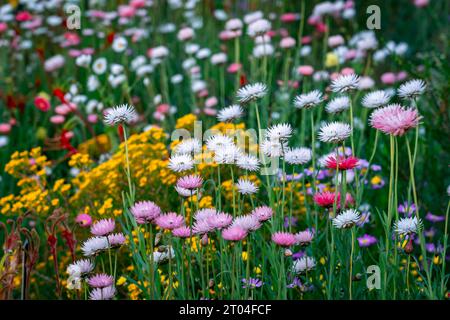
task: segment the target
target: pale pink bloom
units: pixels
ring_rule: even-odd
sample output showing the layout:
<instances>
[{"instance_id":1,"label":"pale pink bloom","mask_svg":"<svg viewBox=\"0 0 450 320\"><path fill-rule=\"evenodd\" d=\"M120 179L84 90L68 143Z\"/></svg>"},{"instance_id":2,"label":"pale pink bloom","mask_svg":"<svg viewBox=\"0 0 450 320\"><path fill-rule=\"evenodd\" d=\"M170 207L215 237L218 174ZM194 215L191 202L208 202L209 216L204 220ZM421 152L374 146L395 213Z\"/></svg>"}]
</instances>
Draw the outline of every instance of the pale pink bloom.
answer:
<instances>
[{"instance_id":1,"label":"pale pink bloom","mask_svg":"<svg viewBox=\"0 0 450 320\"><path fill-rule=\"evenodd\" d=\"M238 63L233 63L228 66L227 71L229 73L237 73L240 69L241 71L242 65Z\"/></svg>"},{"instance_id":2,"label":"pale pink bloom","mask_svg":"<svg viewBox=\"0 0 450 320\"><path fill-rule=\"evenodd\" d=\"M185 226L181 226L181 227L176 228L172 230L172 235L179 238L187 238L191 236L191 230L189 227Z\"/></svg>"},{"instance_id":3,"label":"pale pink bloom","mask_svg":"<svg viewBox=\"0 0 450 320\"><path fill-rule=\"evenodd\" d=\"M381 78L381 82L384 84L394 84L396 81L396 76L395 74L391 72L387 72L387 73L382 74Z\"/></svg>"},{"instance_id":4,"label":"pale pink bloom","mask_svg":"<svg viewBox=\"0 0 450 320\"><path fill-rule=\"evenodd\" d=\"M217 105L218 103L218 99L214 96L207 98L205 102L205 107L207 108L211 108Z\"/></svg>"},{"instance_id":5,"label":"pale pink bloom","mask_svg":"<svg viewBox=\"0 0 450 320\"><path fill-rule=\"evenodd\" d=\"M340 45L343 45L345 41L343 37L340 35L333 35L335 36L330 36L328 39L328 45L331 47L336 47Z\"/></svg>"},{"instance_id":6,"label":"pale pink bloom","mask_svg":"<svg viewBox=\"0 0 450 320\"><path fill-rule=\"evenodd\" d=\"M309 245L312 241L314 237L314 233L309 230L304 230L306 231L298 232L296 235L295 233L296 243L302 246L304 246Z\"/></svg>"},{"instance_id":7,"label":"pale pink bloom","mask_svg":"<svg viewBox=\"0 0 450 320\"><path fill-rule=\"evenodd\" d=\"M136 8L132 6L124 5L120 5L118 8L118 13L120 17L130 18L134 16L136 13Z\"/></svg>"},{"instance_id":8,"label":"pale pink bloom","mask_svg":"<svg viewBox=\"0 0 450 320\"><path fill-rule=\"evenodd\" d=\"M193 228L193 232L196 234L205 234L214 230L214 226L213 226L206 220L200 220L195 222Z\"/></svg>"},{"instance_id":9,"label":"pale pink bloom","mask_svg":"<svg viewBox=\"0 0 450 320\"><path fill-rule=\"evenodd\" d=\"M260 228L261 224L257 217L253 215L249 214L248 215L244 215L236 217L232 223L232 227L238 227L243 229L247 231L254 231Z\"/></svg>"},{"instance_id":10,"label":"pale pink bloom","mask_svg":"<svg viewBox=\"0 0 450 320\"><path fill-rule=\"evenodd\" d=\"M261 222L267 221L269 219L273 216L273 211L270 207L266 206L261 206L256 208L250 213L254 216Z\"/></svg>"},{"instance_id":11,"label":"pale pink bloom","mask_svg":"<svg viewBox=\"0 0 450 320\"><path fill-rule=\"evenodd\" d=\"M168 104L161 104L157 106L156 109L157 112L163 114L167 114L170 110L170 105Z\"/></svg>"},{"instance_id":12,"label":"pale pink bloom","mask_svg":"<svg viewBox=\"0 0 450 320\"><path fill-rule=\"evenodd\" d=\"M408 77L408 73L405 71L401 71L397 73L396 77L396 81L401 81L405 80Z\"/></svg>"},{"instance_id":13,"label":"pale pink bloom","mask_svg":"<svg viewBox=\"0 0 450 320\"><path fill-rule=\"evenodd\" d=\"M206 220L209 225L215 228L220 229L227 227L232 223L232 216L226 213L221 212L214 215L209 216Z\"/></svg>"},{"instance_id":14,"label":"pale pink bloom","mask_svg":"<svg viewBox=\"0 0 450 320\"><path fill-rule=\"evenodd\" d=\"M211 116L216 116L217 114L217 110L212 108L205 108L203 111L206 115Z\"/></svg>"},{"instance_id":15,"label":"pale pink bloom","mask_svg":"<svg viewBox=\"0 0 450 320\"><path fill-rule=\"evenodd\" d=\"M299 19L299 15L295 13L285 13L280 16L280 20L285 23L289 23L297 21Z\"/></svg>"},{"instance_id":16,"label":"pale pink bloom","mask_svg":"<svg viewBox=\"0 0 450 320\"><path fill-rule=\"evenodd\" d=\"M90 215L88 214L82 213L76 216L75 222L82 227L87 227L91 226L92 222L92 219Z\"/></svg>"},{"instance_id":17,"label":"pale pink bloom","mask_svg":"<svg viewBox=\"0 0 450 320\"><path fill-rule=\"evenodd\" d=\"M381 131L386 134L390 134L396 136L402 136L410 129L418 126L421 118L416 108L405 108L397 104L392 104L385 107L377 109L371 114L370 121L372 127Z\"/></svg>"},{"instance_id":18,"label":"pale pink bloom","mask_svg":"<svg viewBox=\"0 0 450 320\"><path fill-rule=\"evenodd\" d=\"M347 67L346 67L342 69L341 72L342 75L350 75L355 73L354 69Z\"/></svg>"},{"instance_id":19,"label":"pale pink bloom","mask_svg":"<svg viewBox=\"0 0 450 320\"><path fill-rule=\"evenodd\" d=\"M355 49L352 49L348 50L345 54L345 59L347 60L351 60L355 58L356 58L357 54L357 51Z\"/></svg>"},{"instance_id":20,"label":"pale pink bloom","mask_svg":"<svg viewBox=\"0 0 450 320\"><path fill-rule=\"evenodd\" d=\"M244 239L247 235L247 232L243 229L239 227L235 226L232 226L232 227L225 229L222 232L222 238L223 236L224 240L231 241L240 241Z\"/></svg>"},{"instance_id":21,"label":"pale pink bloom","mask_svg":"<svg viewBox=\"0 0 450 320\"><path fill-rule=\"evenodd\" d=\"M112 219L103 219L94 223L91 227L91 233L96 236L104 236L110 234L115 228L115 221Z\"/></svg>"},{"instance_id":22,"label":"pale pink bloom","mask_svg":"<svg viewBox=\"0 0 450 320\"><path fill-rule=\"evenodd\" d=\"M311 76L314 72L314 68L312 66L308 65L301 65L303 66L299 66L297 70L298 73L304 76Z\"/></svg>"},{"instance_id":23,"label":"pale pink bloom","mask_svg":"<svg viewBox=\"0 0 450 320\"><path fill-rule=\"evenodd\" d=\"M88 122L91 123L97 123L98 121L98 115L94 114L89 114L87 117Z\"/></svg>"},{"instance_id":24,"label":"pale pink bloom","mask_svg":"<svg viewBox=\"0 0 450 320\"><path fill-rule=\"evenodd\" d=\"M129 4L135 8L141 8L145 7L146 1L144 0L131 0Z\"/></svg>"},{"instance_id":25,"label":"pale pink bloom","mask_svg":"<svg viewBox=\"0 0 450 320\"><path fill-rule=\"evenodd\" d=\"M0 33L1 33L7 30L8 29L8 25L4 22L0 22Z\"/></svg>"},{"instance_id":26,"label":"pale pink bloom","mask_svg":"<svg viewBox=\"0 0 450 320\"><path fill-rule=\"evenodd\" d=\"M137 224L143 224L148 223L152 221L158 217L161 213L161 211L160 207L155 204L154 202L150 201L141 201L143 202L138 202L133 205L134 206L130 208L130 211L136 220Z\"/></svg>"},{"instance_id":27,"label":"pale pink bloom","mask_svg":"<svg viewBox=\"0 0 450 320\"><path fill-rule=\"evenodd\" d=\"M108 241L111 247L119 247L123 245L126 241L126 238L123 233L115 233L107 236Z\"/></svg>"},{"instance_id":28,"label":"pale pink bloom","mask_svg":"<svg viewBox=\"0 0 450 320\"><path fill-rule=\"evenodd\" d=\"M296 242L296 238L294 234L286 232L277 232L273 234L271 238L273 242L274 242L278 245L284 247L289 247L295 244Z\"/></svg>"},{"instance_id":29,"label":"pale pink bloom","mask_svg":"<svg viewBox=\"0 0 450 320\"><path fill-rule=\"evenodd\" d=\"M213 208L205 208L199 210L194 214L194 218L196 221L205 220L212 216L217 214L217 211Z\"/></svg>"},{"instance_id":30,"label":"pale pink bloom","mask_svg":"<svg viewBox=\"0 0 450 320\"><path fill-rule=\"evenodd\" d=\"M8 134L11 130L12 126L8 123L0 123L0 134Z\"/></svg>"},{"instance_id":31,"label":"pale pink bloom","mask_svg":"<svg viewBox=\"0 0 450 320\"><path fill-rule=\"evenodd\" d=\"M295 47L296 43L295 39L291 37L284 37L280 42L280 47L285 49Z\"/></svg>"},{"instance_id":32,"label":"pale pink bloom","mask_svg":"<svg viewBox=\"0 0 450 320\"><path fill-rule=\"evenodd\" d=\"M180 41L184 41L192 39L194 36L194 31L192 28L186 27L181 29L180 29L177 35L177 37Z\"/></svg>"},{"instance_id":33,"label":"pale pink bloom","mask_svg":"<svg viewBox=\"0 0 450 320\"><path fill-rule=\"evenodd\" d=\"M421 8L427 6L429 4L429 0L414 0L414 2L413 2L416 7Z\"/></svg>"},{"instance_id":34,"label":"pale pink bloom","mask_svg":"<svg viewBox=\"0 0 450 320\"><path fill-rule=\"evenodd\" d=\"M185 189L190 189L188 190L196 189L201 187L203 183L203 179L198 175L190 175L186 176L179 178L177 182L177 186L182 188Z\"/></svg>"},{"instance_id":35,"label":"pale pink bloom","mask_svg":"<svg viewBox=\"0 0 450 320\"><path fill-rule=\"evenodd\" d=\"M184 224L184 217L173 212L169 212L171 213L163 214L156 218L156 224L163 229L166 229L171 230L180 227Z\"/></svg>"},{"instance_id":36,"label":"pale pink bloom","mask_svg":"<svg viewBox=\"0 0 450 320\"><path fill-rule=\"evenodd\" d=\"M54 124L60 124L64 123L65 119L65 117L61 115L55 115L51 117L50 118L50 122Z\"/></svg>"}]
</instances>

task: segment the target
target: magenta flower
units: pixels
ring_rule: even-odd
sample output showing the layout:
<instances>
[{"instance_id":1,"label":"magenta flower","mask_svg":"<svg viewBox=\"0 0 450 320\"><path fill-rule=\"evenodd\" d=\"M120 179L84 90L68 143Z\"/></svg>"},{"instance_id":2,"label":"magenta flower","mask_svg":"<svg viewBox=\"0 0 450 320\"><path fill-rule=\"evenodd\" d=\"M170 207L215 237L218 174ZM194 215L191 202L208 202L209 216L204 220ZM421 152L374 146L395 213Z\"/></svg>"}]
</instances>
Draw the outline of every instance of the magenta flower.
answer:
<instances>
[{"instance_id":1,"label":"magenta flower","mask_svg":"<svg viewBox=\"0 0 450 320\"><path fill-rule=\"evenodd\" d=\"M92 300L110 300L115 297L116 290L114 286L107 286L109 287L100 288L96 288L91 292L89 297L91 301Z\"/></svg>"},{"instance_id":2,"label":"magenta flower","mask_svg":"<svg viewBox=\"0 0 450 320\"><path fill-rule=\"evenodd\" d=\"M198 175L187 175L189 176L185 176L178 179L177 184L178 187L190 190L196 189L201 187L203 183L203 179Z\"/></svg>"},{"instance_id":3,"label":"magenta flower","mask_svg":"<svg viewBox=\"0 0 450 320\"><path fill-rule=\"evenodd\" d=\"M104 274L96 274L89 278L87 281L90 286L96 288L102 288L107 287L113 285L114 281L114 277L110 275Z\"/></svg>"},{"instance_id":4,"label":"magenta flower","mask_svg":"<svg viewBox=\"0 0 450 320\"><path fill-rule=\"evenodd\" d=\"M314 233L309 230L304 230L306 231L299 232L296 234L295 235L296 241L299 245L304 246L305 246L309 245L312 241L314 237Z\"/></svg>"},{"instance_id":5,"label":"magenta flower","mask_svg":"<svg viewBox=\"0 0 450 320\"><path fill-rule=\"evenodd\" d=\"M277 232L272 235L272 241L276 243L278 245L284 247L289 247L293 245L297 242L295 235L291 233L285 232Z\"/></svg>"},{"instance_id":6,"label":"magenta flower","mask_svg":"<svg viewBox=\"0 0 450 320\"><path fill-rule=\"evenodd\" d=\"M209 216L206 220L209 225L214 228L221 229L229 226L232 222L232 216L226 213L221 212L214 215Z\"/></svg>"},{"instance_id":7,"label":"magenta flower","mask_svg":"<svg viewBox=\"0 0 450 320\"><path fill-rule=\"evenodd\" d=\"M421 117L418 113L417 109L413 108L405 108L397 104L391 104L387 106L376 110L371 114L370 120L371 126L378 130L382 131L383 133L392 135L397 136L402 136L410 129L418 126Z\"/></svg>"},{"instance_id":8,"label":"magenta flower","mask_svg":"<svg viewBox=\"0 0 450 320\"><path fill-rule=\"evenodd\" d=\"M75 217L75 221L79 226L83 227L87 227L91 226L92 222L92 219L90 215L88 214L80 213L82 214L77 215L76 219Z\"/></svg>"},{"instance_id":9,"label":"magenta flower","mask_svg":"<svg viewBox=\"0 0 450 320\"><path fill-rule=\"evenodd\" d=\"M366 234L361 237L359 237L357 238L359 246L362 247L368 247L376 243L377 243L377 238L371 235L367 234Z\"/></svg>"},{"instance_id":10,"label":"magenta flower","mask_svg":"<svg viewBox=\"0 0 450 320\"><path fill-rule=\"evenodd\" d=\"M94 223L91 227L91 233L96 236L104 236L109 234L114 230L115 226L115 221L112 219L103 219Z\"/></svg>"},{"instance_id":11,"label":"magenta flower","mask_svg":"<svg viewBox=\"0 0 450 320\"><path fill-rule=\"evenodd\" d=\"M222 236L224 240L231 241L240 241L244 239L247 235L247 231L237 226L232 227L222 230Z\"/></svg>"},{"instance_id":12,"label":"magenta flower","mask_svg":"<svg viewBox=\"0 0 450 320\"><path fill-rule=\"evenodd\" d=\"M161 210L159 206L157 206L154 202L150 201L141 201L143 202L138 202L134 204L134 205L130 210L132 214L135 218L137 223L140 224L145 224L151 222L161 214Z\"/></svg>"},{"instance_id":13,"label":"magenta flower","mask_svg":"<svg viewBox=\"0 0 450 320\"><path fill-rule=\"evenodd\" d=\"M156 224L160 227L164 229L171 230L180 227L184 224L184 217L173 212L169 212L171 213L163 214L156 218Z\"/></svg>"},{"instance_id":14,"label":"magenta flower","mask_svg":"<svg viewBox=\"0 0 450 320\"><path fill-rule=\"evenodd\" d=\"M266 221L272 217L273 215L273 209L267 206L261 206L254 209L251 214L258 219L258 221L262 222Z\"/></svg>"},{"instance_id":15,"label":"magenta flower","mask_svg":"<svg viewBox=\"0 0 450 320\"><path fill-rule=\"evenodd\" d=\"M187 238L191 236L191 231L189 227L185 226L181 226L181 227L176 228L172 230L172 235L179 238Z\"/></svg>"},{"instance_id":16,"label":"magenta flower","mask_svg":"<svg viewBox=\"0 0 450 320\"><path fill-rule=\"evenodd\" d=\"M117 247L121 246L125 243L126 239L123 233L114 233L116 234L111 234L107 236L108 241L111 247Z\"/></svg>"}]
</instances>

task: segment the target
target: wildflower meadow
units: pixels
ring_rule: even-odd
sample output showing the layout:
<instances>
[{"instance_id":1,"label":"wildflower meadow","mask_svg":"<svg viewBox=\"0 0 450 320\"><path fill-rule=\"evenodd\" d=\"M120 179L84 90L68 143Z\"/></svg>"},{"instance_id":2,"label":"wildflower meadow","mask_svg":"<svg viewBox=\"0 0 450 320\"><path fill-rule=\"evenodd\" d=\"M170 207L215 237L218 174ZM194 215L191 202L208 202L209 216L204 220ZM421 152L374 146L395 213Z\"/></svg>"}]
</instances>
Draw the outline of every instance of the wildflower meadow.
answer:
<instances>
[{"instance_id":1,"label":"wildflower meadow","mask_svg":"<svg viewBox=\"0 0 450 320\"><path fill-rule=\"evenodd\" d=\"M450 299L448 235L450 183L449 117L448 2L436 0L361 1L175 0L2 0L0 6L0 300L444 300Z\"/></svg>"}]
</instances>

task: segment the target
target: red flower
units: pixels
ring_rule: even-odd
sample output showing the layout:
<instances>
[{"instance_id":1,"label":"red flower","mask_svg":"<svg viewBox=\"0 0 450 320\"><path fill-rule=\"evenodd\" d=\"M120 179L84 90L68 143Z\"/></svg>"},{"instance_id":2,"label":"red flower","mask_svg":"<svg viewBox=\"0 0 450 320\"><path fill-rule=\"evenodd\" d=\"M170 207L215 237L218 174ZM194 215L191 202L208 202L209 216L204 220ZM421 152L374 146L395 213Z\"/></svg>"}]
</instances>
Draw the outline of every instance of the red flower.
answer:
<instances>
[{"instance_id":1,"label":"red flower","mask_svg":"<svg viewBox=\"0 0 450 320\"><path fill-rule=\"evenodd\" d=\"M349 170L354 168L359 164L359 160L355 157L351 156L347 157L339 156L338 161L336 161L336 156L331 156L327 157L326 163L326 167L329 169L337 169L337 166L339 170Z\"/></svg>"},{"instance_id":2,"label":"red flower","mask_svg":"<svg viewBox=\"0 0 450 320\"><path fill-rule=\"evenodd\" d=\"M46 112L50 110L51 106L49 101L45 98L41 96L38 96L34 99L34 103L37 109L38 109L41 111Z\"/></svg>"},{"instance_id":3,"label":"red flower","mask_svg":"<svg viewBox=\"0 0 450 320\"><path fill-rule=\"evenodd\" d=\"M59 88L55 88L53 91L53 95L59 99L61 103L66 104L66 100L64 96L66 94Z\"/></svg>"},{"instance_id":4,"label":"red flower","mask_svg":"<svg viewBox=\"0 0 450 320\"><path fill-rule=\"evenodd\" d=\"M338 203L340 202L340 195L338 192L337 197L334 192L323 191L325 192L320 193L316 193L313 198L315 203L320 206L326 208L330 208L332 207L336 197L337 204Z\"/></svg>"}]
</instances>

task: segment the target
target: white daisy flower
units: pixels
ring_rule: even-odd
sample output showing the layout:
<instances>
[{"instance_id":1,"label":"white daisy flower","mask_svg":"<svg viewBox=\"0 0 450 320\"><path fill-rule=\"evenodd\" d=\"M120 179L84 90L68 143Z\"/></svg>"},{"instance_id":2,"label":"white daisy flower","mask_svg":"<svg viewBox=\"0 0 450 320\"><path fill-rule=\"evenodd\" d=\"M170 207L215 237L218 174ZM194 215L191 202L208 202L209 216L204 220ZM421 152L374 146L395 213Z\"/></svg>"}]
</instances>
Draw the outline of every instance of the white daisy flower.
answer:
<instances>
[{"instance_id":1,"label":"white daisy flower","mask_svg":"<svg viewBox=\"0 0 450 320\"><path fill-rule=\"evenodd\" d=\"M218 150L234 145L233 139L228 136L221 134L220 134L209 137L206 142L206 146L210 151L214 151Z\"/></svg>"},{"instance_id":2,"label":"white daisy flower","mask_svg":"<svg viewBox=\"0 0 450 320\"><path fill-rule=\"evenodd\" d=\"M333 99L327 104L325 108L328 113L335 114L339 113L350 108L350 104L351 102L349 97L347 96L341 96Z\"/></svg>"},{"instance_id":3,"label":"white daisy flower","mask_svg":"<svg viewBox=\"0 0 450 320\"><path fill-rule=\"evenodd\" d=\"M286 162L289 164L294 165L302 165L307 163L311 160L312 156L312 154L311 149L304 147L301 147L297 148L289 148L286 152L284 157Z\"/></svg>"},{"instance_id":4,"label":"white daisy flower","mask_svg":"<svg viewBox=\"0 0 450 320\"><path fill-rule=\"evenodd\" d=\"M257 217L251 214L246 214L248 215L242 215L235 218L232 223L231 227L239 227L247 231L254 231L260 228L261 224Z\"/></svg>"},{"instance_id":5,"label":"white daisy flower","mask_svg":"<svg viewBox=\"0 0 450 320\"><path fill-rule=\"evenodd\" d=\"M323 142L328 142L337 143L343 141L348 138L351 134L351 129L350 125L345 123L339 122L332 122L324 124L319 130L319 140Z\"/></svg>"},{"instance_id":6,"label":"white daisy flower","mask_svg":"<svg viewBox=\"0 0 450 320\"><path fill-rule=\"evenodd\" d=\"M322 93L318 90L313 90L311 92L299 95L295 97L294 102L294 106L299 109L308 108L310 108L317 105L323 101Z\"/></svg>"},{"instance_id":7,"label":"white daisy flower","mask_svg":"<svg viewBox=\"0 0 450 320\"><path fill-rule=\"evenodd\" d=\"M362 100L362 104L364 107L372 109L380 107L385 105L389 103L391 96L386 92L382 90L378 90L366 94L363 98Z\"/></svg>"},{"instance_id":8,"label":"white daisy flower","mask_svg":"<svg viewBox=\"0 0 450 320\"><path fill-rule=\"evenodd\" d=\"M97 74L98 75L104 74L106 72L107 68L107 62L106 58L101 57L103 58L99 58L94 61L92 67L93 72Z\"/></svg>"},{"instance_id":9,"label":"white daisy flower","mask_svg":"<svg viewBox=\"0 0 450 320\"><path fill-rule=\"evenodd\" d=\"M75 61L76 65L81 67L85 67L85 68L89 66L93 57L90 55L81 54L83 55L78 56Z\"/></svg>"},{"instance_id":10,"label":"white daisy flower","mask_svg":"<svg viewBox=\"0 0 450 320\"><path fill-rule=\"evenodd\" d=\"M288 147L286 142L283 142L279 140L269 140L265 139L260 145L260 148L265 155L272 158L283 156Z\"/></svg>"},{"instance_id":11,"label":"white daisy flower","mask_svg":"<svg viewBox=\"0 0 450 320\"><path fill-rule=\"evenodd\" d=\"M396 222L394 226L395 232L399 234L400 235L404 235L409 234L418 233L422 227L422 222L420 218L418 221L417 217L409 217L405 218L402 218L398 221Z\"/></svg>"},{"instance_id":12,"label":"white daisy flower","mask_svg":"<svg viewBox=\"0 0 450 320\"><path fill-rule=\"evenodd\" d=\"M316 262L314 258L306 256L303 257L294 261L292 268L293 273L298 274L303 273L307 271L309 271L315 268L316 264Z\"/></svg>"},{"instance_id":13,"label":"white daisy flower","mask_svg":"<svg viewBox=\"0 0 450 320\"><path fill-rule=\"evenodd\" d=\"M229 30L233 31L242 29L243 28L243 24L241 20L237 18L233 18L233 19L228 20L225 25L225 30Z\"/></svg>"},{"instance_id":14,"label":"white daisy flower","mask_svg":"<svg viewBox=\"0 0 450 320\"><path fill-rule=\"evenodd\" d=\"M213 54L210 59L212 64L215 65L223 64L227 62L227 55L225 53L221 52L219 53Z\"/></svg>"},{"instance_id":15,"label":"white daisy flower","mask_svg":"<svg viewBox=\"0 0 450 320\"><path fill-rule=\"evenodd\" d=\"M238 118L242 117L243 113L243 110L241 106L237 105L231 105L219 111L217 117L219 121L224 122L231 121Z\"/></svg>"},{"instance_id":16,"label":"white daisy flower","mask_svg":"<svg viewBox=\"0 0 450 320\"><path fill-rule=\"evenodd\" d=\"M426 85L424 81L419 79L415 79L407 82L401 85L398 90L398 96L404 99L414 99L423 94L426 88Z\"/></svg>"},{"instance_id":17,"label":"white daisy flower","mask_svg":"<svg viewBox=\"0 0 450 320\"><path fill-rule=\"evenodd\" d=\"M271 24L268 20L264 19L258 19L248 25L247 34L252 37L265 34L267 32L271 29Z\"/></svg>"},{"instance_id":18,"label":"white daisy flower","mask_svg":"<svg viewBox=\"0 0 450 320\"><path fill-rule=\"evenodd\" d=\"M236 186L238 190L239 193L244 195L249 194L253 194L257 192L258 191L258 187L252 181L242 178L240 178L236 184Z\"/></svg>"},{"instance_id":19,"label":"white daisy flower","mask_svg":"<svg viewBox=\"0 0 450 320\"><path fill-rule=\"evenodd\" d=\"M238 90L237 95L238 100L242 103L247 103L260 98L264 97L267 93L267 87L265 84L261 83L257 83L253 84L249 84L243 87Z\"/></svg>"},{"instance_id":20,"label":"white daisy flower","mask_svg":"<svg viewBox=\"0 0 450 320\"><path fill-rule=\"evenodd\" d=\"M181 186L176 185L175 188L175 189L180 196L185 197L190 197L198 192L197 191L197 190L188 189L180 187Z\"/></svg>"},{"instance_id":21,"label":"white daisy flower","mask_svg":"<svg viewBox=\"0 0 450 320\"><path fill-rule=\"evenodd\" d=\"M213 152L215 152L214 159L216 163L221 164L234 164L239 157L241 157L242 153L242 152L236 145L232 144L216 150Z\"/></svg>"},{"instance_id":22,"label":"white daisy flower","mask_svg":"<svg viewBox=\"0 0 450 320\"><path fill-rule=\"evenodd\" d=\"M290 124L286 123L282 124L278 124L274 125L267 129L266 136L267 140L277 140L284 141L291 137L293 132L293 130Z\"/></svg>"},{"instance_id":23,"label":"white daisy flower","mask_svg":"<svg viewBox=\"0 0 450 320\"><path fill-rule=\"evenodd\" d=\"M81 249L82 251L85 256L92 256L100 252L100 251L108 249L109 246L108 241L106 237L91 237L82 244Z\"/></svg>"},{"instance_id":24,"label":"white daisy flower","mask_svg":"<svg viewBox=\"0 0 450 320\"><path fill-rule=\"evenodd\" d=\"M346 228L350 228L357 224L360 219L360 215L358 211L353 209L347 209L333 219L333 224L336 228L341 229Z\"/></svg>"},{"instance_id":25,"label":"white daisy flower","mask_svg":"<svg viewBox=\"0 0 450 320\"><path fill-rule=\"evenodd\" d=\"M193 138L189 138L182 141L177 145L176 145L174 149L174 153L179 154L195 154L201 151L202 147L201 142L197 139Z\"/></svg>"},{"instance_id":26,"label":"white daisy flower","mask_svg":"<svg viewBox=\"0 0 450 320\"><path fill-rule=\"evenodd\" d=\"M252 55L256 58L261 58L266 56L270 56L274 54L275 49L274 48L271 44L265 43L263 44L257 45L253 48Z\"/></svg>"},{"instance_id":27,"label":"white daisy flower","mask_svg":"<svg viewBox=\"0 0 450 320\"><path fill-rule=\"evenodd\" d=\"M84 274L86 274L92 272L94 268L94 265L91 260L87 259L80 259L82 260L78 260L71 264L67 267L67 273L71 276L80 277Z\"/></svg>"},{"instance_id":28,"label":"white daisy flower","mask_svg":"<svg viewBox=\"0 0 450 320\"><path fill-rule=\"evenodd\" d=\"M119 37L115 39L114 40L112 44L112 48L115 52L119 53L125 51L127 47L127 40L123 37Z\"/></svg>"},{"instance_id":29,"label":"white daisy flower","mask_svg":"<svg viewBox=\"0 0 450 320\"><path fill-rule=\"evenodd\" d=\"M104 117L104 122L110 126L115 125L121 123L128 123L126 124L133 122L137 120L138 116L133 106L127 104L123 104L114 107L106 111L106 113Z\"/></svg>"},{"instance_id":30,"label":"white daisy flower","mask_svg":"<svg viewBox=\"0 0 450 320\"><path fill-rule=\"evenodd\" d=\"M190 155L186 154L175 154L170 157L168 165L168 168L175 172L180 172L192 169L194 166L194 161Z\"/></svg>"},{"instance_id":31,"label":"white daisy flower","mask_svg":"<svg viewBox=\"0 0 450 320\"><path fill-rule=\"evenodd\" d=\"M259 168L259 162L258 158L252 155L243 155L236 160L236 165L240 168L244 170L253 171L257 171Z\"/></svg>"},{"instance_id":32,"label":"white daisy flower","mask_svg":"<svg viewBox=\"0 0 450 320\"><path fill-rule=\"evenodd\" d=\"M351 74L349 75L343 75L337 76L339 77L334 80L333 80L331 84L331 88L333 92L345 92L350 90L357 89L359 84L360 79L358 78L360 77L355 74Z\"/></svg>"}]
</instances>

